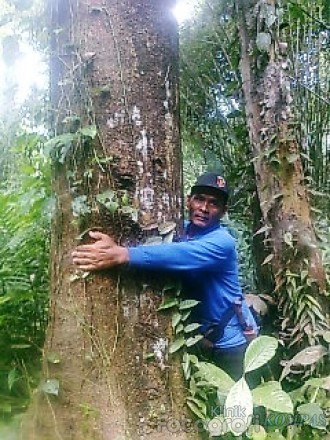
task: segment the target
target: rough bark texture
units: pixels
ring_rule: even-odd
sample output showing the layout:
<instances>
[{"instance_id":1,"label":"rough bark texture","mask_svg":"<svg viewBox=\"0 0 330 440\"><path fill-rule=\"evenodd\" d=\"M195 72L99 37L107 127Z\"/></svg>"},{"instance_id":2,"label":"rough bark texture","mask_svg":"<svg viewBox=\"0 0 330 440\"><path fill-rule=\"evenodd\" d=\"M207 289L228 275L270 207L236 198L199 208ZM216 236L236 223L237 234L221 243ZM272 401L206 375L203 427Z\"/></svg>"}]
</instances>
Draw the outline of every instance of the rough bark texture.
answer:
<instances>
[{"instance_id":1,"label":"rough bark texture","mask_svg":"<svg viewBox=\"0 0 330 440\"><path fill-rule=\"evenodd\" d=\"M279 6L276 0L258 1L237 0L239 31L241 46L241 70L245 100L246 112L259 200L263 219L263 230L265 240L270 250L269 261L272 267L279 299L280 310L283 316L282 327L291 343L300 343L303 339L303 335L307 335L310 342L314 340L317 331L325 325L328 312L328 301L325 295L325 274L312 223L308 196L305 185L299 146L295 134L295 121L291 106L290 83L286 73L289 67L286 55L286 44L280 39Z\"/></svg>"},{"instance_id":2,"label":"rough bark texture","mask_svg":"<svg viewBox=\"0 0 330 440\"><path fill-rule=\"evenodd\" d=\"M52 287L50 323L45 351L45 366L46 392L38 392L23 432L23 440L76 439L192 439L198 437L195 432L186 433L183 426L176 423L185 417L183 384L179 364L168 359L167 351L170 334L169 317L155 311L163 299L159 291L150 280L124 269L81 277L70 264L70 252L77 243L87 239L85 234L77 238L85 229L97 227L111 234L122 244L137 244L147 235L156 235L159 223L181 219L181 158L179 149L177 88L178 72L176 24L171 12L173 0L116 0L112 1L90 0L54 0L51 5L52 23L51 90L52 113L56 134L71 133L74 138L72 142L59 142L54 153L54 186L56 205L52 237ZM59 381L58 396L48 393L54 379ZM97 125L98 135L87 137L85 129Z\"/></svg>"}]
</instances>

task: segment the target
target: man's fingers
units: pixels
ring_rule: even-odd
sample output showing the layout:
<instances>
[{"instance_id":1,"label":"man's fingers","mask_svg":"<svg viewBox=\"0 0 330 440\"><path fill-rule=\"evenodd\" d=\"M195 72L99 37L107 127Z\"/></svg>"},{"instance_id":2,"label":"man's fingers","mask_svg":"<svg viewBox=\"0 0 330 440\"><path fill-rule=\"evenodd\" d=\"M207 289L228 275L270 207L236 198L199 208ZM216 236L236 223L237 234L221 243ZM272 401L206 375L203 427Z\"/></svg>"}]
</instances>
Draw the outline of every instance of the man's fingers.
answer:
<instances>
[{"instance_id":1,"label":"man's fingers","mask_svg":"<svg viewBox=\"0 0 330 440\"><path fill-rule=\"evenodd\" d=\"M89 236L94 239L98 241L101 240L105 241L110 244L111 243L115 244L114 240L108 235L103 233L99 231L89 231Z\"/></svg>"},{"instance_id":2,"label":"man's fingers","mask_svg":"<svg viewBox=\"0 0 330 440\"><path fill-rule=\"evenodd\" d=\"M95 265L95 262L90 259L91 258L86 258L75 256L74 255L72 260L74 264L80 267L83 265Z\"/></svg>"},{"instance_id":3,"label":"man's fingers","mask_svg":"<svg viewBox=\"0 0 330 440\"><path fill-rule=\"evenodd\" d=\"M95 246L93 245L80 245L75 248L75 249L72 253L72 255L76 255L87 254L91 253L91 254L95 252Z\"/></svg>"}]
</instances>

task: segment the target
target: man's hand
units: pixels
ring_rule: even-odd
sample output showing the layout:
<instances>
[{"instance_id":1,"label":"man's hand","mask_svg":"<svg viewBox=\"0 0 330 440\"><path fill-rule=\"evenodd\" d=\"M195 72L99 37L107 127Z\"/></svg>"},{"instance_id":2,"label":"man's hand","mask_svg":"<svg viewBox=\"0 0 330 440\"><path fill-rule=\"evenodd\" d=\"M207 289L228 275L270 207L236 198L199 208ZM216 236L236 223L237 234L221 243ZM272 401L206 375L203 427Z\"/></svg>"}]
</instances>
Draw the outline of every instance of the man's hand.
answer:
<instances>
[{"instance_id":1,"label":"man's hand","mask_svg":"<svg viewBox=\"0 0 330 440\"><path fill-rule=\"evenodd\" d=\"M90 231L89 235L92 239L96 240L95 243L83 245L79 245L72 253L72 259L74 264L78 266L79 269L86 271L92 271L110 268L119 265L127 263L129 259L128 249L117 245L112 238L107 235L97 231Z\"/></svg>"}]
</instances>

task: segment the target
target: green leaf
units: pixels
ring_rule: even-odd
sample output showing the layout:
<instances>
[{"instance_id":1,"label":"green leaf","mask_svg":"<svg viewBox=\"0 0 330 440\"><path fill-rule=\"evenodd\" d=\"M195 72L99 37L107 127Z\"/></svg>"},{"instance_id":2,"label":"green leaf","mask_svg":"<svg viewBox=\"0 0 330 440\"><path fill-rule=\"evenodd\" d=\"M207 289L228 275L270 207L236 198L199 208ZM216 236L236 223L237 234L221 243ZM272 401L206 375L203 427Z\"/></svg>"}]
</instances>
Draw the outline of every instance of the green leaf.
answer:
<instances>
[{"instance_id":1,"label":"green leaf","mask_svg":"<svg viewBox=\"0 0 330 440\"><path fill-rule=\"evenodd\" d=\"M265 440L267 437L267 433L263 426L259 425L250 425L250 426L245 434L248 439L255 440Z\"/></svg>"},{"instance_id":2,"label":"green leaf","mask_svg":"<svg viewBox=\"0 0 330 440\"><path fill-rule=\"evenodd\" d=\"M206 418L204 414L203 414L195 403L191 401L187 400L186 403L187 405L190 409L199 419L204 420Z\"/></svg>"},{"instance_id":3,"label":"green leaf","mask_svg":"<svg viewBox=\"0 0 330 440\"><path fill-rule=\"evenodd\" d=\"M179 309L182 310L189 309L195 307L198 303L199 305L200 301L194 300L183 300L185 301L181 301L179 305Z\"/></svg>"},{"instance_id":4,"label":"green leaf","mask_svg":"<svg viewBox=\"0 0 330 440\"><path fill-rule=\"evenodd\" d=\"M176 327L175 332L177 334L181 332L183 332L184 328L183 324L182 323L178 323L180 324Z\"/></svg>"},{"instance_id":5,"label":"green leaf","mask_svg":"<svg viewBox=\"0 0 330 440\"><path fill-rule=\"evenodd\" d=\"M323 333L322 336L325 342L328 342L326 343L330 344L330 331L327 331Z\"/></svg>"},{"instance_id":6,"label":"green leaf","mask_svg":"<svg viewBox=\"0 0 330 440\"><path fill-rule=\"evenodd\" d=\"M327 349L321 345L316 345L314 346L308 347L304 349L297 354L290 360L286 364L283 370L280 379L281 382L291 371L291 367L295 365L299 365L306 366L311 365L319 361L323 356L327 354Z\"/></svg>"},{"instance_id":7,"label":"green leaf","mask_svg":"<svg viewBox=\"0 0 330 440\"><path fill-rule=\"evenodd\" d=\"M192 332L197 329L201 327L201 324L195 323L190 323L192 324L188 324L184 329L184 332L187 333Z\"/></svg>"},{"instance_id":8,"label":"green leaf","mask_svg":"<svg viewBox=\"0 0 330 440\"><path fill-rule=\"evenodd\" d=\"M218 367L210 363L204 362L199 362L198 366L198 371L194 374L198 377L206 381L210 385L216 388L223 394L227 394L234 384L235 383L231 377L225 372Z\"/></svg>"},{"instance_id":9,"label":"green leaf","mask_svg":"<svg viewBox=\"0 0 330 440\"><path fill-rule=\"evenodd\" d=\"M182 337L180 337L170 344L169 349L169 353L174 353L184 346L185 344L185 339Z\"/></svg>"},{"instance_id":10,"label":"green leaf","mask_svg":"<svg viewBox=\"0 0 330 440\"><path fill-rule=\"evenodd\" d=\"M111 213L114 213L119 207L119 205L116 194L113 190L108 190L96 196L96 200L100 203L104 205Z\"/></svg>"},{"instance_id":11,"label":"green leaf","mask_svg":"<svg viewBox=\"0 0 330 440\"><path fill-rule=\"evenodd\" d=\"M302 421L306 424L319 429L326 429L327 421L325 415L323 411L317 403L309 403L300 405L297 409L297 411L302 417Z\"/></svg>"},{"instance_id":12,"label":"green leaf","mask_svg":"<svg viewBox=\"0 0 330 440\"><path fill-rule=\"evenodd\" d=\"M41 386L41 390L47 394L55 395L58 396L59 392L59 381L56 379L47 379Z\"/></svg>"},{"instance_id":13,"label":"green leaf","mask_svg":"<svg viewBox=\"0 0 330 440\"><path fill-rule=\"evenodd\" d=\"M96 137L97 133L97 129L96 125L92 125L88 126L85 126L80 129L80 132L82 136L92 138L90 139L94 139Z\"/></svg>"},{"instance_id":14,"label":"green leaf","mask_svg":"<svg viewBox=\"0 0 330 440\"><path fill-rule=\"evenodd\" d=\"M187 399L187 401L189 401L193 402L199 407L202 412L202 413L206 415L207 409L205 401L197 398L196 397L188 396Z\"/></svg>"},{"instance_id":15,"label":"green leaf","mask_svg":"<svg viewBox=\"0 0 330 440\"><path fill-rule=\"evenodd\" d=\"M330 391L330 376L326 376L328 377L318 378L312 378L305 382L304 386L310 386L312 387L326 389L324 390Z\"/></svg>"},{"instance_id":16,"label":"green leaf","mask_svg":"<svg viewBox=\"0 0 330 440\"><path fill-rule=\"evenodd\" d=\"M261 406L273 411L282 413L286 413L293 414L293 405L292 401L290 397L287 393L283 391L279 382L275 381L269 381L271 382L266 382L260 385L252 391L253 400L254 404Z\"/></svg>"},{"instance_id":17,"label":"green leaf","mask_svg":"<svg viewBox=\"0 0 330 440\"><path fill-rule=\"evenodd\" d=\"M188 380L191 376L191 366L190 361L188 357L189 356L183 356L183 361L181 365L182 365L183 370L185 379ZM185 355L187 354L186 352Z\"/></svg>"},{"instance_id":18,"label":"green leaf","mask_svg":"<svg viewBox=\"0 0 330 440\"><path fill-rule=\"evenodd\" d=\"M196 336L188 338L186 341L186 346L189 347L194 345L204 338L204 336L202 335L196 335Z\"/></svg>"},{"instance_id":19,"label":"green leaf","mask_svg":"<svg viewBox=\"0 0 330 440\"><path fill-rule=\"evenodd\" d=\"M172 316L172 328L175 329L175 328L179 323L181 320L181 314L177 312L175 312Z\"/></svg>"},{"instance_id":20,"label":"green leaf","mask_svg":"<svg viewBox=\"0 0 330 440\"><path fill-rule=\"evenodd\" d=\"M188 311L182 314L181 321L184 322L188 319L191 314L191 310Z\"/></svg>"},{"instance_id":21,"label":"green leaf","mask_svg":"<svg viewBox=\"0 0 330 440\"><path fill-rule=\"evenodd\" d=\"M47 352L47 356L46 358L49 363L55 364L59 364L60 362L60 357L58 353L53 352L49 352L48 354Z\"/></svg>"},{"instance_id":22,"label":"green leaf","mask_svg":"<svg viewBox=\"0 0 330 440\"><path fill-rule=\"evenodd\" d=\"M178 300L175 298L168 298L161 304L160 305L157 309L159 312L159 310L163 310L171 308L176 306L177 304L178 306Z\"/></svg>"},{"instance_id":23,"label":"green leaf","mask_svg":"<svg viewBox=\"0 0 330 440\"><path fill-rule=\"evenodd\" d=\"M7 381L10 392L14 384L18 379L18 372L16 368L14 368L10 370L8 374Z\"/></svg>"},{"instance_id":24,"label":"green leaf","mask_svg":"<svg viewBox=\"0 0 330 440\"><path fill-rule=\"evenodd\" d=\"M250 343L246 351L244 359L244 373L255 370L268 362L275 354L276 350L278 346L278 342L275 338L267 336L259 336L254 340Z\"/></svg>"},{"instance_id":25,"label":"green leaf","mask_svg":"<svg viewBox=\"0 0 330 440\"><path fill-rule=\"evenodd\" d=\"M272 432L267 434L266 440L286 440L286 439L281 433L277 432Z\"/></svg>"},{"instance_id":26,"label":"green leaf","mask_svg":"<svg viewBox=\"0 0 330 440\"><path fill-rule=\"evenodd\" d=\"M236 436L242 435L248 428L251 423L253 412L253 401L251 392L244 377L242 377L230 390L225 401L224 412L225 419L231 432Z\"/></svg>"},{"instance_id":27,"label":"green leaf","mask_svg":"<svg viewBox=\"0 0 330 440\"><path fill-rule=\"evenodd\" d=\"M45 152L45 157L53 157L59 161L59 163L63 163L71 147L74 140L76 140L76 135L73 133L66 133L55 137L51 139L44 144Z\"/></svg>"},{"instance_id":28,"label":"green leaf","mask_svg":"<svg viewBox=\"0 0 330 440\"><path fill-rule=\"evenodd\" d=\"M274 258L274 254L270 253L272 254L270 254L266 257L262 263L262 265L266 265L267 264Z\"/></svg>"}]
</instances>

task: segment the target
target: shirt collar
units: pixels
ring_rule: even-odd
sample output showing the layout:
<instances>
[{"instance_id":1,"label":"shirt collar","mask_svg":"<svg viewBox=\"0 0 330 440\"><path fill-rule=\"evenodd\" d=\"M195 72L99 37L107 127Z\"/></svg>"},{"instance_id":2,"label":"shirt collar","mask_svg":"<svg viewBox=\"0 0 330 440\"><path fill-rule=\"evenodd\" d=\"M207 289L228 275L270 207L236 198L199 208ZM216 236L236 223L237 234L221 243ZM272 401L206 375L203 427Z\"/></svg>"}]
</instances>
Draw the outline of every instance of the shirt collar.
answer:
<instances>
[{"instance_id":1,"label":"shirt collar","mask_svg":"<svg viewBox=\"0 0 330 440\"><path fill-rule=\"evenodd\" d=\"M189 231L191 227L192 223L191 222L187 222L185 225L184 232L184 236L186 239L190 239L202 236L217 229L221 226L221 222L220 221L215 224L206 228L196 228L195 231L196 231L193 235L189 235Z\"/></svg>"}]
</instances>

